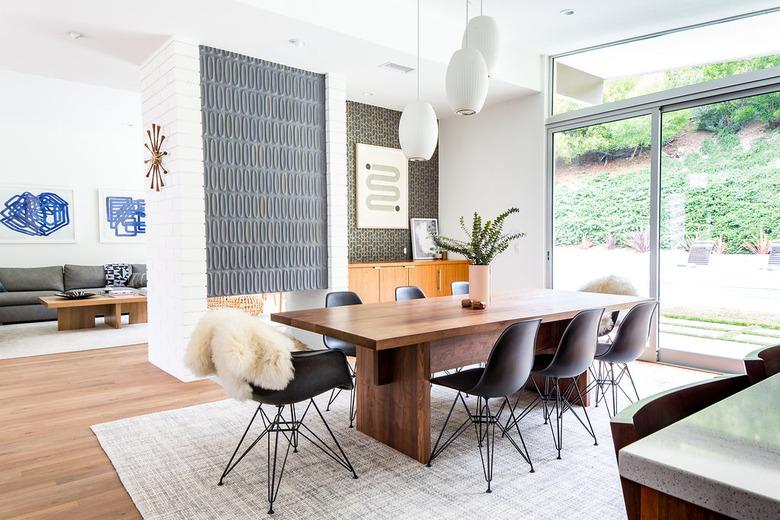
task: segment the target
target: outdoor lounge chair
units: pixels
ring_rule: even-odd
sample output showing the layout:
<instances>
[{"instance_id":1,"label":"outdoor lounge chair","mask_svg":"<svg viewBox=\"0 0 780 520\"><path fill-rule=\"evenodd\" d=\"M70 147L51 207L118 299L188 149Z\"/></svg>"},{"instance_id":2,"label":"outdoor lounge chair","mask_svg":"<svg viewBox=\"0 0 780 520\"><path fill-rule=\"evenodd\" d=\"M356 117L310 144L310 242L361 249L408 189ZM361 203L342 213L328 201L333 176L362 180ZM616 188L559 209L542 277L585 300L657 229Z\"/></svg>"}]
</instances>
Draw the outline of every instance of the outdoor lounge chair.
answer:
<instances>
[{"instance_id":1,"label":"outdoor lounge chair","mask_svg":"<svg viewBox=\"0 0 780 520\"><path fill-rule=\"evenodd\" d=\"M709 264L710 257L714 246L714 241L708 240L697 240L691 245L687 261L687 265L705 266Z\"/></svg>"},{"instance_id":2,"label":"outdoor lounge chair","mask_svg":"<svg viewBox=\"0 0 780 520\"><path fill-rule=\"evenodd\" d=\"M770 245L770 251L768 263L768 268L780 268L780 240L773 240Z\"/></svg>"}]
</instances>

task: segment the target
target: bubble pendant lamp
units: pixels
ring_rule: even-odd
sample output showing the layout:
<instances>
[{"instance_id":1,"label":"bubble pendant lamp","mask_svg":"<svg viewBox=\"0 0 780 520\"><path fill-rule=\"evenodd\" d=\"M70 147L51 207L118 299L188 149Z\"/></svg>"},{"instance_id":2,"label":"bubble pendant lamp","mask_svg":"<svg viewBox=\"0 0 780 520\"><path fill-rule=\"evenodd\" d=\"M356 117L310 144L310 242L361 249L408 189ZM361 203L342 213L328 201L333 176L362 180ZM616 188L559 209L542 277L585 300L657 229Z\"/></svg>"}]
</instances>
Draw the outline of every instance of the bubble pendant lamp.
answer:
<instances>
[{"instance_id":1,"label":"bubble pendant lamp","mask_svg":"<svg viewBox=\"0 0 780 520\"><path fill-rule=\"evenodd\" d=\"M467 30L466 35L466 45L454 53L449 63L446 74L445 87L449 104L456 114L465 116L477 114L482 108L486 99L488 88L488 71L486 63L480 51L473 47L469 46L469 35ZM468 0L466 6L466 18L468 27Z\"/></svg>"}]
</instances>

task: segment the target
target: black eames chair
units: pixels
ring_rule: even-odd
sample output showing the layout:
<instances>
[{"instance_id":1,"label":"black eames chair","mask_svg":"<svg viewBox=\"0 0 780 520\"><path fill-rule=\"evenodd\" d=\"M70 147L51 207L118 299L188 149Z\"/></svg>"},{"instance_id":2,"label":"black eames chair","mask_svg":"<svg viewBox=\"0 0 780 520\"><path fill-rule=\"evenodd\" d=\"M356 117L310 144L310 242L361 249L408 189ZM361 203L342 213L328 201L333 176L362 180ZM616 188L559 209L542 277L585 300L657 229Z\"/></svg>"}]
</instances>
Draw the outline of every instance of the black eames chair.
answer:
<instances>
[{"instance_id":1,"label":"black eames chair","mask_svg":"<svg viewBox=\"0 0 780 520\"><path fill-rule=\"evenodd\" d=\"M359 296L355 293L350 291L341 291L328 293L325 300L325 307L334 307L352 305L358 305L363 303ZM324 344L328 349L341 351L347 356L356 357L356 346L352 344L337 338L327 336L323 336L323 340ZM350 397L349 428L353 427L356 409L355 404L355 389L353 384L350 391ZM334 389L331 393L328 403L325 410L329 411L330 407L341 392L341 389ZM354 369L348 363L353 380L355 377Z\"/></svg>"},{"instance_id":2,"label":"black eames chair","mask_svg":"<svg viewBox=\"0 0 780 520\"><path fill-rule=\"evenodd\" d=\"M395 297L396 301L402 301L418 299L422 299L427 298L425 294L419 287L415 286L400 286L395 289Z\"/></svg>"},{"instance_id":3,"label":"black eames chair","mask_svg":"<svg viewBox=\"0 0 780 520\"><path fill-rule=\"evenodd\" d=\"M532 373L544 377L543 392L533 379L538 395L524 410L513 419L507 422L505 429L509 430L513 425L511 421L519 421L542 401L544 412L544 424L549 423L554 443L560 460L563 443L563 414L570 410L594 440L594 444L598 445L596 435L588 416L586 407L581 407L586 421L581 419L572 402L584 403L583 395L576 383L576 378L588 369L593 362L596 351L599 325L604 309L592 309L579 312L570 322L565 329L555 354L540 354L535 356ZM556 417L556 427L554 431L551 419L553 412ZM563 389L561 379L570 379L570 382ZM518 397L513 408L517 407L520 398Z\"/></svg>"},{"instance_id":4,"label":"black eames chair","mask_svg":"<svg viewBox=\"0 0 780 520\"><path fill-rule=\"evenodd\" d=\"M476 432L482 463L484 477L488 485L486 493L490 493L493 471L495 430L497 426L534 472L533 466L508 397L524 386L533 365L535 342L541 320L534 320L514 324L505 329L494 345L484 368L474 368L431 379L432 383L458 391L432 451L427 466L439 455L473 423ZM462 403L469 417L439 446L448 423L458 400ZM506 408L509 413L509 420L516 428L520 443L519 446L501 423L501 415ZM477 397L476 410L472 413L465 401L464 394ZM491 407L489 401L492 398L500 399L500 405Z\"/></svg>"},{"instance_id":5,"label":"black eames chair","mask_svg":"<svg viewBox=\"0 0 780 520\"><path fill-rule=\"evenodd\" d=\"M343 352L322 350L291 353L295 376L285 389L274 391L253 387L252 399L259 404L219 480L218 485L222 486L226 477L264 436L267 442L267 495L269 503L268 514L274 514L273 504L278 495L279 488L290 450L298 452L300 438L307 440L352 474L352 479L358 479L357 475L347 456L341 447L313 398L334 388L350 389L353 385L348 363ZM304 421L312 408L320 418L336 448L327 443L318 435L307 427ZM263 430L240 456L235 458L259 414L263 424ZM295 404L308 401L302 414L298 415ZM263 408L263 404L276 408L269 416Z\"/></svg>"},{"instance_id":6,"label":"black eames chair","mask_svg":"<svg viewBox=\"0 0 780 520\"><path fill-rule=\"evenodd\" d=\"M456 281L451 283L451 289L452 295L468 295L470 287L469 286L469 282L461 281Z\"/></svg>"},{"instance_id":7,"label":"black eames chair","mask_svg":"<svg viewBox=\"0 0 780 520\"><path fill-rule=\"evenodd\" d=\"M631 402L635 401L620 385L627 376L637 400L639 400L639 395L627 364L638 359L645 349L649 337L652 320L658 306L657 302L645 302L636 305L628 311L617 330L615 338L611 343L598 343L595 359L598 363L596 369L591 366L590 370L594 380L592 384L596 389L596 406L603 400L610 416L618 414L618 390ZM607 402L607 390L611 390L611 399L612 409ZM617 374L615 370L616 364L618 369Z\"/></svg>"}]
</instances>

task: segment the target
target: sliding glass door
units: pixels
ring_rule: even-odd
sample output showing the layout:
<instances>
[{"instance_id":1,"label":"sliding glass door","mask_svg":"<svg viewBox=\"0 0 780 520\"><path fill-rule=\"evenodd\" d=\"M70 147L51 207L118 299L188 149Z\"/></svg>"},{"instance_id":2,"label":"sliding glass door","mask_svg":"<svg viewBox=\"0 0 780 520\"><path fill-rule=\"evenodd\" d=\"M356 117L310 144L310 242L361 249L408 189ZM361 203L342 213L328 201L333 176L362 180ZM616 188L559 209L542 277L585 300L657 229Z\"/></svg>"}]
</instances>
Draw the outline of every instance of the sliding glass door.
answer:
<instances>
[{"instance_id":1,"label":"sliding glass door","mask_svg":"<svg viewBox=\"0 0 780 520\"><path fill-rule=\"evenodd\" d=\"M553 191L553 286L558 289L579 290L598 279L610 276L617 276L629 281L641 295L650 295L650 180L651 116L645 115L637 117L582 127L553 134L554 158Z\"/></svg>"},{"instance_id":2,"label":"sliding glass door","mask_svg":"<svg viewBox=\"0 0 780 520\"><path fill-rule=\"evenodd\" d=\"M648 109L644 115L604 122L594 117L592 124L574 124L550 131L551 190L550 283L556 289L579 290L595 279L613 274L626 280L642 294L659 298L661 313L656 336L659 360L722 371L740 371L744 355L757 348L780 343L780 91L697 104L692 101Z\"/></svg>"},{"instance_id":3,"label":"sliding glass door","mask_svg":"<svg viewBox=\"0 0 780 520\"><path fill-rule=\"evenodd\" d=\"M769 262L772 243L780 239L780 93L769 93L663 113L661 164L660 300L662 312L659 342L659 360L726 371L740 370L745 355L755 349L780 343L780 271Z\"/></svg>"}]
</instances>

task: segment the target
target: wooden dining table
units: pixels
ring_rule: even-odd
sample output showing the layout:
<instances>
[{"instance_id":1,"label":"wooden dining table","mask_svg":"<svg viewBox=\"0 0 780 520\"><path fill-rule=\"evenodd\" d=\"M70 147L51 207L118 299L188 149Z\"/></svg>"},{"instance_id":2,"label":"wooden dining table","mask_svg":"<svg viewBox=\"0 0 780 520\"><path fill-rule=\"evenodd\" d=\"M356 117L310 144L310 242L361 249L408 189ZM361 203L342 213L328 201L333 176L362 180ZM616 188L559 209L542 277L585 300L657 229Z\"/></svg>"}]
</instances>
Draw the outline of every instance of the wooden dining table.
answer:
<instances>
[{"instance_id":1,"label":"wooden dining table","mask_svg":"<svg viewBox=\"0 0 780 520\"><path fill-rule=\"evenodd\" d=\"M431 401L429 380L433 373L486 361L494 342L506 327L519 321L541 319L536 351L554 351L568 322L581 310L603 308L608 312L628 309L649 298L531 288L495 296L485 310L477 310L461 307L462 296L449 296L406 301L290 311L271 314L272 321L296 328L341 339L357 345L356 374L357 430L423 463L428 462L431 446ZM586 371L576 381L581 390L589 383Z\"/></svg>"}]
</instances>

